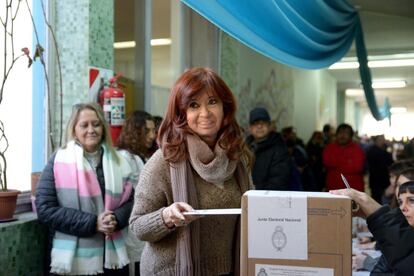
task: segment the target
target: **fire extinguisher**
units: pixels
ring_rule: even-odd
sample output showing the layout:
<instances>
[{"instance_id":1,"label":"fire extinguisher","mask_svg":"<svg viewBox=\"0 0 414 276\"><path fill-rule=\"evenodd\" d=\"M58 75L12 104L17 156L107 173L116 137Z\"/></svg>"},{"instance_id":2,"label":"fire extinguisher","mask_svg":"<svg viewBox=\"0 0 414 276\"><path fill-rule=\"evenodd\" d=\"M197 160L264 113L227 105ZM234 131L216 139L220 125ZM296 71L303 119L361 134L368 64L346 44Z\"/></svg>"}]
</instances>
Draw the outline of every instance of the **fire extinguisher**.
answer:
<instances>
[{"instance_id":1,"label":"fire extinguisher","mask_svg":"<svg viewBox=\"0 0 414 276\"><path fill-rule=\"evenodd\" d=\"M117 80L122 75L118 74L109 80L109 86L104 88L100 93L99 99L104 113L105 119L109 125L109 128L112 140L115 146L122 129L124 123L125 117L125 99L123 91L119 87Z\"/></svg>"}]
</instances>

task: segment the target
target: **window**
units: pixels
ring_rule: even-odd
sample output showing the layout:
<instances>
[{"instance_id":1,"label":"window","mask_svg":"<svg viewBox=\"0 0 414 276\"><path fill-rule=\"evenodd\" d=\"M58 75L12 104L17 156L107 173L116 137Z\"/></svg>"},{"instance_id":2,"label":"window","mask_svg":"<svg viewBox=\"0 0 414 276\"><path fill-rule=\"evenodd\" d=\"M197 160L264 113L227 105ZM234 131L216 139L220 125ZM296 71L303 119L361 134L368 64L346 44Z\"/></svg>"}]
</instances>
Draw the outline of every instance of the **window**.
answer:
<instances>
[{"instance_id":1,"label":"window","mask_svg":"<svg viewBox=\"0 0 414 276\"><path fill-rule=\"evenodd\" d=\"M32 123L32 70L28 66L27 60L24 56L17 60L9 74L3 94L3 99L0 105L0 119L4 122L5 133L8 140L9 146L6 152L7 164L7 183L9 189L15 189L23 191L28 191L31 187ZM22 1L14 24L13 37L14 35L15 56L21 55L21 49L25 47L32 49L32 23L25 4ZM4 31L3 26L0 26L0 35L2 43L2 48L0 58L0 82L2 82L4 77L3 67L5 62L3 53ZM6 69L11 61L11 44L9 43L7 49ZM4 3L1 3L0 15L3 21L5 17ZM13 1L13 6L17 5L17 1ZM1 148L5 146L2 141ZM32 1L28 1L30 7Z\"/></svg>"}]
</instances>

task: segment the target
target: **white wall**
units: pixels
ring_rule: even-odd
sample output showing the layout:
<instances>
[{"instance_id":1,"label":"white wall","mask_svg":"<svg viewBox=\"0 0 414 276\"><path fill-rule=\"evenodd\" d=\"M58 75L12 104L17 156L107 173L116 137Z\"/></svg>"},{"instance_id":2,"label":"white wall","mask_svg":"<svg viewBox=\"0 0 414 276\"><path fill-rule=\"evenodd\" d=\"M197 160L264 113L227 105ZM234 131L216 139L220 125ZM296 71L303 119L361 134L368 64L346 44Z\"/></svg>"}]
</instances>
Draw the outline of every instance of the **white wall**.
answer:
<instances>
[{"instance_id":1,"label":"white wall","mask_svg":"<svg viewBox=\"0 0 414 276\"><path fill-rule=\"evenodd\" d=\"M151 86L151 91L152 95L151 100L151 108L150 113L153 115L157 115L163 117L164 117L166 111L168 106L168 102L170 93L170 89L163 87L155 86Z\"/></svg>"},{"instance_id":2,"label":"white wall","mask_svg":"<svg viewBox=\"0 0 414 276\"><path fill-rule=\"evenodd\" d=\"M336 126L337 118L337 88L336 80L330 76L327 70L305 70L297 69L281 64L261 55L240 43L227 35L223 34L221 38L221 74L234 93L238 101L238 120L244 128L248 123L248 114L253 107L262 106L267 108L279 131L284 127L292 126L296 128L299 137L307 141L315 130L321 130L325 122Z\"/></svg>"},{"instance_id":3,"label":"white wall","mask_svg":"<svg viewBox=\"0 0 414 276\"><path fill-rule=\"evenodd\" d=\"M325 70L320 70L319 73L320 79L320 83L319 108L317 128L322 131L323 125L328 123L333 126L337 126L337 81Z\"/></svg>"},{"instance_id":4,"label":"white wall","mask_svg":"<svg viewBox=\"0 0 414 276\"><path fill-rule=\"evenodd\" d=\"M323 70L305 70L295 69L293 74L294 94L294 101L293 124L297 131L298 136L306 142L315 130L321 130L325 123L336 124L336 81Z\"/></svg>"},{"instance_id":5,"label":"white wall","mask_svg":"<svg viewBox=\"0 0 414 276\"><path fill-rule=\"evenodd\" d=\"M356 120L356 116L355 116L357 111L355 107L356 101L355 103L355 99L348 97L346 97L345 100L345 123L350 124L354 129L355 131L357 123Z\"/></svg>"}]
</instances>

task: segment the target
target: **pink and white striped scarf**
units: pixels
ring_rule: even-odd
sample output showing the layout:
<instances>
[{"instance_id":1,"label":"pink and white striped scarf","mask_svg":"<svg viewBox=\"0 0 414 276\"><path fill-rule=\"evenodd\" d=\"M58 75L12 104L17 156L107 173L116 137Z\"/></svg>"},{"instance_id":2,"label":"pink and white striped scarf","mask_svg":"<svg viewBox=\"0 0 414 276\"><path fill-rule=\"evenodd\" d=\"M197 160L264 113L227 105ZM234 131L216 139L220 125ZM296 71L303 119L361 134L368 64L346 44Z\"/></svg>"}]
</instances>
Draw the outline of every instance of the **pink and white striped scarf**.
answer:
<instances>
[{"instance_id":1,"label":"pink and white striped scarf","mask_svg":"<svg viewBox=\"0 0 414 276\"><path fill-rule=\"evenodd\" d=\"M117 153L111 152L103 145L103 154L102 161L105 183L105 200L103 200L100 186L95 172L84 156L83 148L74 141L70 141L65 149L61 149L57 152L54 163L54 173L57 196L61 207L71 208L98 215L105 210L114 210L127 201L131 193L134 179L132 176L130 166L124 158L118 155L119 162L115 161L112 155ZM106 239L98 232L90 237L79 237L56 231L53 241L53 246L51 256L51 273L71 275L91 275L103 273L103 267L110 269L121 268L129 263L128 257L124 241L127 228L116 232Z\"/></svg>"}]
</instances>

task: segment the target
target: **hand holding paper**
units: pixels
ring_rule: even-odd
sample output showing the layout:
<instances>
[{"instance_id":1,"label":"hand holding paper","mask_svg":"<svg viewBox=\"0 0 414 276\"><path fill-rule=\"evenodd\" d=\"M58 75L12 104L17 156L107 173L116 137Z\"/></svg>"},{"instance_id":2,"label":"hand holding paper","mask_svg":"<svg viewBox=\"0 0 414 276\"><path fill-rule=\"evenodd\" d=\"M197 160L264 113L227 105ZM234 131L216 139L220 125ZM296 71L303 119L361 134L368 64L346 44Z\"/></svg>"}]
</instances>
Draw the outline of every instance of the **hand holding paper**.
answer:
<instances>
[{"instance_id":1,"label":"hand holding paper","mask_svg":"<svg viewBox=\"0 0 414 276\"><path fill-rule=\"evenodd\" d=\"M227 209L202 209L190 211L183 212L183 215L187 216L192 215L198 216L213 215L240 215L241 213L241 209L239 208L229 208Z\"/></svg>"}]
</instances>

